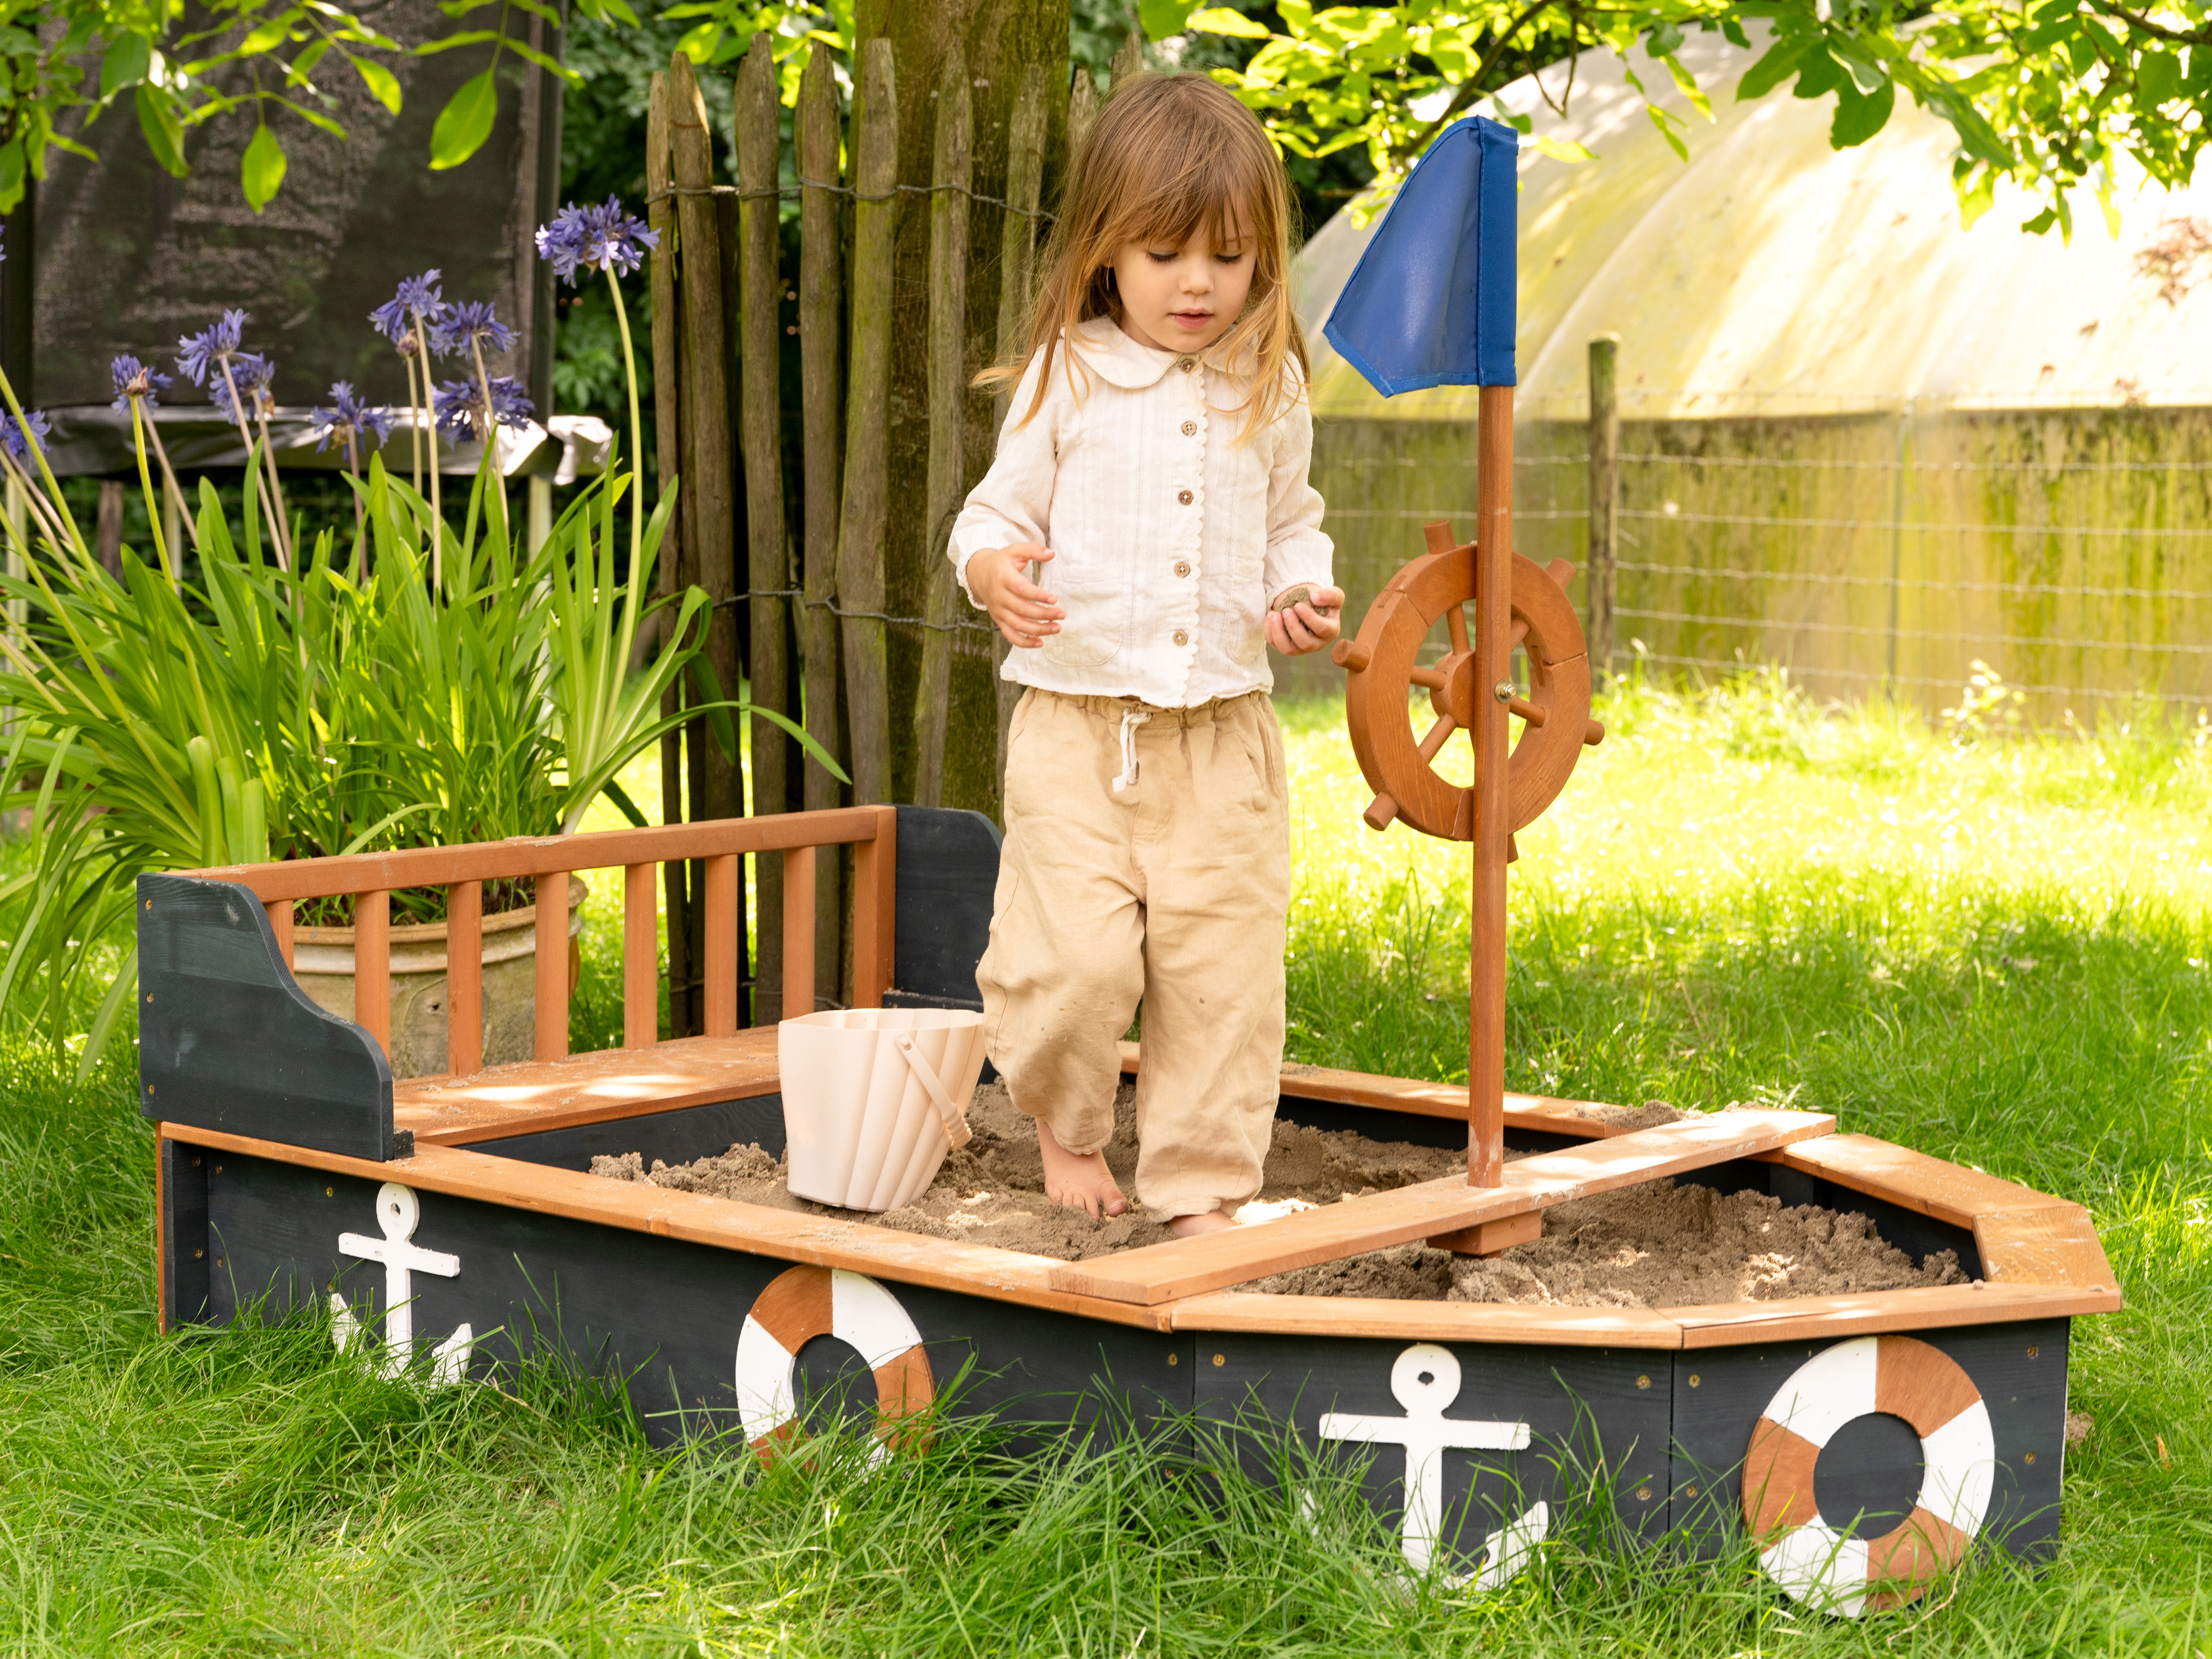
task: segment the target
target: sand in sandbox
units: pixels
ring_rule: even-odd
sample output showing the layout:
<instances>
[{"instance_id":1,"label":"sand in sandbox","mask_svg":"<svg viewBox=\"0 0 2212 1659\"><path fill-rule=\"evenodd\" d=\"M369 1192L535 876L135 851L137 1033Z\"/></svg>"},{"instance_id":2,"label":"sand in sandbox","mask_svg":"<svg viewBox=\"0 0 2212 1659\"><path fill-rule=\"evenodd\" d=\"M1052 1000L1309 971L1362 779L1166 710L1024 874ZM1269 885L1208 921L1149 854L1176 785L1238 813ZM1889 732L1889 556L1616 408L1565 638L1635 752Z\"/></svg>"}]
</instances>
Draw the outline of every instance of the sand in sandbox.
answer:
<instances>
[{"instance_id":1,"label":"sand in sandbox","mask_svg":"<svg viewBox=\"0 0 2212 1659\"><path fill-rule=\"evenodd\" d=\"M1919 1266L1881 1239L1865 1216L1662 1180L1549 1208L1540 1240L1489 1258L1465 1257L1412 1243L1269 1278L1245 1288L1294 1293L1582 1306L1664 1307L1893 1289L1965 1281L1954 1252L1934 1253ZM974 1139L948 1156L933 1187L910 1206L881 1214L837 1210L793 1196L785 1187L783 1162L753 1144L674 1168L657 1160L649 1172L638 1153L593 1158L592 1174L1072 1261L1168 1240L1170 1231L1133 1203L1127 1215L1096 1220L1047 1200L1033 1123L1015 1109L1002 1085L979 1089L968 1116ZM1248 1224L1292 1210L1463 1172L1464 1153L1277 1121L1259 1200L1242 1214ZM1132 1188L1137 1154L1132 1088L1123 1087L1106 1159L1125 1190ZM1590 1107L1589 1115L1637 1128L1687 1116L1655 1101L1642 1108Z\"/></svg>"}]
</instances>

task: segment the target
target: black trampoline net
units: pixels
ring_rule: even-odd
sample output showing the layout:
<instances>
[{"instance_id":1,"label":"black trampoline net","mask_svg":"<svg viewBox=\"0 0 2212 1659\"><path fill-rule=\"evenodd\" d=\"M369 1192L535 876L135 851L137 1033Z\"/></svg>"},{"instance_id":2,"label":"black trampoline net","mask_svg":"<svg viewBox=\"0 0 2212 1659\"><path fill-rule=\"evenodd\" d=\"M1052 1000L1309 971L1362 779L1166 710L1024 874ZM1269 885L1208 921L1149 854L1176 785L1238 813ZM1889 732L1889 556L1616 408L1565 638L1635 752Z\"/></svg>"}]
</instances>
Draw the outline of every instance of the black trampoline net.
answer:
<instances>
[{"instance_id":1,"label":"black trampoline net","mask_svg":"<svg viewBox=\"0 0 2212 1659\"><path fill-rule=\"evenodd\" d=\"M205 328L227 307L247 310L246 348L274 356L276 400L290 410L327 403L330 385L343 379L370 401L404 405L407 383L401 359L367 321L403 277L437 266L447 300L490 300L520 337L490 370L523 378L545 415L552 347L550 286L532 242L558 183L559 85L509 53L504 60L499 112L489 140L466 163L443 172L428 167L431 129L453 90L483 68L490 48L478 45L425 58L384 58L404 87L402 113L392 117L333 53L316 78L333 96L342 140L282 111L270 116L289 158L283 190L258 216L245 204L239 172L253 119L241 111L188 137L189 178L172 179L148 154L127 99L78 136L100 155L96 162L53 150L34 210L31 398L54 415L70 471L121 470L130 465L127 417L106 418L112 358L125 352L173 373L178 337ZM359 9L366 22L408 46L478 25L447 17L433 0L374 0ZM543 50L555 46L543 23L516 12L514 27ZM175 408L203 404L204 395L180 377L164 401ZM465 372L450 362L437 366L441 379ZM239 91L247 89L251 71L239 67Z\"/></svg>"}]
</instances>

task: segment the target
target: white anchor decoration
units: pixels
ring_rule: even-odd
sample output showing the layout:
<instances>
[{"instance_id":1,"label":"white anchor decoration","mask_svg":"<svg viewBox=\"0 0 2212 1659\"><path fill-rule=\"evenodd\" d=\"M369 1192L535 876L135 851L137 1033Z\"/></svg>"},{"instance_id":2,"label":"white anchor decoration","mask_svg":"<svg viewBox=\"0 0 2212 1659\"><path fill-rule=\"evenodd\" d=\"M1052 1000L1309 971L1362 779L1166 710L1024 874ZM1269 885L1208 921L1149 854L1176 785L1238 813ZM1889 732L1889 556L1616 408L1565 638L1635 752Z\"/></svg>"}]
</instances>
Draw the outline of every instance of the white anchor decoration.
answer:
<instances>
[{"instance_id":1,"label":"white anchor decoration","mask_svg":"<svg viewBox=\"0 0 2212 1659\"><path fill-rule=\"evenodd\" d=\"M420 1219L419 1202L410 1188L386 1182L378 1193L375 1207L382 1238L352 1233L341 1234L337 1245L343 1255L384 1264L386 1271L383 1357L377 1369L389 1379L407 1371L415 1352L411 1275L417 1271L449 1278L459 1275L459 1257L416 1247L410 1241ZM433 1350L434 1362L428 1381L431 1388L446 1386L463 1380L472 1349L473 1335L471 1325L464 1322ZM361 1338L362 1327L343 1296L334 1290L330 1296L334 1340L341 1352L349 1352Z\"/></svg>"},{"instance_id":2,"label":"white anchor decoration","mask_svg":"<svg viewBox=\"0 0 2212 1659\"><path fill-rule=\"evenodd\" d=\"M1407 1415L1402 1418L1332 1412L1322 1414L1317 1431L1324 1439L1403 1446L1406 1458L1402 1551L1414 1570L1426 1571L1434 1559L1442 1526L1443 1450L1520 1450L1530 1444L1530 1429L1527 1422L1449 1419L1443 1413L1459 1397L1462 1367L1447 1348L1421 1342L1406 1347L1392 1366L1391 1391ZM1486 1534L1485 1564L1479 1573L1455 1575L1447 1581L1455 1587L1496 1588L1518 1573L1548 1530L1548 1506L1540 1500L1503 1528Z\"/></svg>"}]
</instances>

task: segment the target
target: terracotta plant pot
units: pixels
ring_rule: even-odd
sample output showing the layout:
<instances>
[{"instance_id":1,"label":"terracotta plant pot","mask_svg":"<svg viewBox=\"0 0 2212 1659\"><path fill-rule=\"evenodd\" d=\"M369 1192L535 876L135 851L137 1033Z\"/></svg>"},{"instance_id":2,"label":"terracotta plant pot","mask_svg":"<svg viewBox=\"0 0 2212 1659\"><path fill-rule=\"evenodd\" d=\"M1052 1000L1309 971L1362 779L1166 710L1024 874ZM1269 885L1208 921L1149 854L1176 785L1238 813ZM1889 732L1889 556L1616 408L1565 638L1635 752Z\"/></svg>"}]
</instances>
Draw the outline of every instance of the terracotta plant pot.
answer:
<instances>
[{"instance_id":1,"label":"terracotta plant pot","mask_svg":"<svg viewBox=\"0 0 2212 1659\"><path fill-rule=\"evenodd\" d=\"M394 1078L444 1074L447 1070L447 927L438 924L393 927L390 931L392 1039L388 1057ZM484 917L482 923L483 1056L486 1066L531 1059L534 1050L535 906ZM355 1017L354 928L301 927L295 930L294 975L301 989L325 1011L349 1020ZM579 973L582 905L588 891L582 878L571 876L569 889L570 988L574 991Z\"/></svg>"}]
</instances>

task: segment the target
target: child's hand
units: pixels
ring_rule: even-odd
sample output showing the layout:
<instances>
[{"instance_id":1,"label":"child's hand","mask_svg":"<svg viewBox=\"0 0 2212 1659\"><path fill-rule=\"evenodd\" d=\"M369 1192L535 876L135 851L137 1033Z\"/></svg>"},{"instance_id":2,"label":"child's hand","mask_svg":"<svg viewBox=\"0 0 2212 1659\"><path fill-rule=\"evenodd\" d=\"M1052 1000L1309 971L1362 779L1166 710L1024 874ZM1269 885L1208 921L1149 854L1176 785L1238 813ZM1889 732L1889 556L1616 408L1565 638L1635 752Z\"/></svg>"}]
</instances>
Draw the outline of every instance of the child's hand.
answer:
<instances>
[{"instance_id":1,"label":"child's hand","mask_svg":"<svg viewBox=\"0 0 2212 1659\"><path fill-rule=\"evenodd\" d=\"M967 569L969 587L1010 642L1018 648L1037 649L1047 636L1058 633L1064 613L1051 592L1030 580L1025 568L1032 562L1042 564L1055 556L1051 550L1039 544L1022 544L1000 549L979 550L971 556Z\"/></svg>"},{"instance_id":2,"label":"child's hand","mask_svg":"<svg viewBox=\"0 0 2212 1659\"><path fill-rule=\"evenodd\" d=\"M1312 588L1309 599L1302 599L1286 610L1269 610L1263 624L1269 645L1285 656L1306 654L1322 649L1340 636L1340 614L1346 598L1341 588Z\"/></svg>"}]
</instances>

